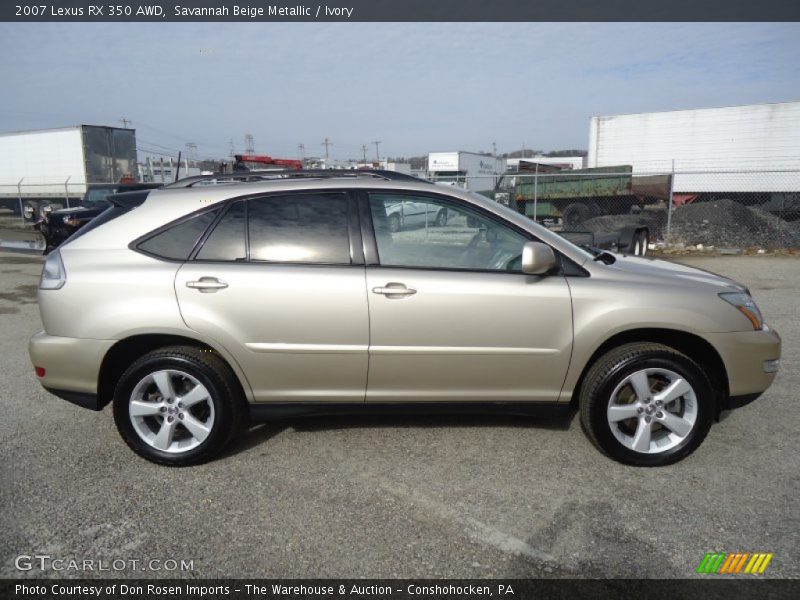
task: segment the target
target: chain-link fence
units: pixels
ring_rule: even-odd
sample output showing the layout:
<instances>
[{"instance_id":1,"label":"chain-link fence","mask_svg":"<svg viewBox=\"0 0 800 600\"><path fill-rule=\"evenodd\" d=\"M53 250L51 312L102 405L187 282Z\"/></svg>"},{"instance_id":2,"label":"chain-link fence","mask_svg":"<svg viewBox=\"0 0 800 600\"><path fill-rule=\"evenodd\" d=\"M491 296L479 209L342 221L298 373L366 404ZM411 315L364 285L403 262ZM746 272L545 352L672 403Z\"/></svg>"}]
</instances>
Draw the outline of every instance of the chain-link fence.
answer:
<instances>
[{"instance_id":1,"label":"chain-link fence","mask_svg":"<svg viewBox=\"0 0 800 600\"><path fill-rule=\"evenodd\" d=\"M431 181L474 191L506 205L554 230L567 233L587 232L608 238L634 228L647 228L651 244L684 247L752 249L800 248L800 170L702 170L667 172L632 172L631 167L606 167L573 171L505 173L494 176L472 176L464 174Z\"/></svg>"},{"instance_id":2,"label":"chain-link fence","mask_svg":"<svg viewBox=\"0 0 800 600\"><path fill-rule=\"evenodd\" d=\"M554 230L575 235L581 232L593 234L597 239L619 237L634 228L646 228L650 244L686 247L753 249L800 248L800 170L701 170L666 172L632 172L630 167L608 167L575 171L559 171L541 164L541 172L504 173L491 176L461 173L438 179L432 179L435 183L467 189L506 205ZM74 206L88 198L86 184L68 181L51 183L0 182L0 208L6 209L5 214L30 222L42 214L42 210Z\"/></svg>"},{"instance_id":3,"label":"chain-link fence","mask_svg":"<svg viewBox=\"0 0 800 600\"><path fill-rule=\"evenodd\" d=\"M6 213L18 217L23 221L35 220L45 208L53 209L75 207L85 200L92 201L91 190L87 196L87 185L83 183L72 182L68 180L57 182L27 182L23 180L17 183L5 182L0 182L0 209L6 209ZM98 192L98 199L109 192L102 193ZM114 184L99 184L106 187Z\"/></svg>"}]
</instances>

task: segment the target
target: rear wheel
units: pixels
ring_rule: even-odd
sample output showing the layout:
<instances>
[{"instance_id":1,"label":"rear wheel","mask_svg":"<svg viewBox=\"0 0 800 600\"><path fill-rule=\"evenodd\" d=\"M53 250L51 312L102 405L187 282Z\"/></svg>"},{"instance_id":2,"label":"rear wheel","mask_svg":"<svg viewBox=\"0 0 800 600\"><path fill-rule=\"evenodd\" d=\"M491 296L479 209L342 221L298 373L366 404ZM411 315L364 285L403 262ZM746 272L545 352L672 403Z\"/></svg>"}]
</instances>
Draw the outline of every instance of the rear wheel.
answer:
<instances>
[{"instance_id":1,"label":"rear wheel","mask_svg":"<svg viewBox=\"0 0 800 600\"><path fill-rule=\"evenodd\" d=\"M443 207L437 214L435 221L435 225L438 227L443 227L447 225L448 217L447 209Z\"/></svg>"},{"instance_id":2,"label":"rear wheel","mask_svg":"<svg viewBox=\"0 0 800 600\"><path fill-rule=\"evenodd\" d=\"M114 417L118 430L125 441L137 454L155 463L172 466L184 466L204 462L214 457L236 436L246 421L247 407L235 376L225 362L212 351L189 347L175 346L153 351L140 358L125 371L116 387L114 401Z\"/></svg>"},{"instance_id":3,"label":"rear wheel","mask_svg":"<svg viewBox=\"0 0 800 600\"><path fill-rule=\"evenodd\" d=\"M593 203L591 205L583 202L575 202L566 206L562 213L563 228L567 231L580 231L585 230L585 222L594 217L598 216L601 213L599 207Z\"/></svg>"},{"instance_id":4,"label":"rear wheel","mask_svg":"<svg viewBox=\"0 0 800 600\"><path fill-rule=\"evenodd\" d=\"M585 378L580 395L581 421L589 437L600 450L622 463L639 466L661 466L676 462L692 453L704 439L710 427L714 410L714 394L709 380L697 364L688 357L665 345L645 343L635 343L624 345L605 354L591 368Z\"/></svg>"},{"instance_id":5,"label":"rear wheel","mask_svg":"<svg viewBox=\"0 0 800 600\"><path fill-rule=\"evenodd\" d=\"M639 256L646 256L648 250L649 242L649 235L647 230L642 230L637 232L634 239L634 255Z\"/></svg>"}]
</instances>

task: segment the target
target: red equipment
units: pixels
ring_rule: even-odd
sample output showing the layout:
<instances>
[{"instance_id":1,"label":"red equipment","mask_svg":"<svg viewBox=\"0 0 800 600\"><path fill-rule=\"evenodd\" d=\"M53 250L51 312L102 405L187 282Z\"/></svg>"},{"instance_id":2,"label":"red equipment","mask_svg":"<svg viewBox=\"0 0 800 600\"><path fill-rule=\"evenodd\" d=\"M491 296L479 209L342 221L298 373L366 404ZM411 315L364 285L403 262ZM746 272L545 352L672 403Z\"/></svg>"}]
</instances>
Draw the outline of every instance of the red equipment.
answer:
<instances>
[{"instance_id":1,"label":"red equipment","mask_svg":"<svg viewBox=\"0 0 800 600\"><path fill-rule=\"evenodd\" d=\"M269 165L274 165L288 168L289 169L299 170L303 168L303 164L302 161L294 159L274 158L267 155L256 155L245 154L241 155L234 155L235 163L255 163Z\"/></svg>"}]
</instances>

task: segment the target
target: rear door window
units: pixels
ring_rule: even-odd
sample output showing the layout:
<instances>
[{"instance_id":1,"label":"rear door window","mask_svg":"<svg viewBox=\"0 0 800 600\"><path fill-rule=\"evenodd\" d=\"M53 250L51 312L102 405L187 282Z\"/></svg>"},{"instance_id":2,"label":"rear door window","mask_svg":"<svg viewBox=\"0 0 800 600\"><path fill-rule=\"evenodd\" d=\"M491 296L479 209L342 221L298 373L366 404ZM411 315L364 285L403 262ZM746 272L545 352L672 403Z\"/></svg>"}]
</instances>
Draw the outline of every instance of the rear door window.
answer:
<instances>
[{"instance_id":1,"label":"rear door window","mask_svg":"<svg viewBox=\"0 0 800 600\"><path fill-rule=\"evenodd\" d=\"M348 224L348 200L346 195L341 193L305 193L250 199L248 208L250 261L320 264L351 264Z\"/></svg>"},{"instance_id":2,"label":"rear door window","mask_svg":"<svg viewBox=\"0 0 800 600\"><path fill-rule=\"evenodd\" d=\"M244 200L231 205L204 243L202 247L195 257L198 260L221 261L242 261L247 259L246 242L246 208Z\"/></svg>"}]
</instances>

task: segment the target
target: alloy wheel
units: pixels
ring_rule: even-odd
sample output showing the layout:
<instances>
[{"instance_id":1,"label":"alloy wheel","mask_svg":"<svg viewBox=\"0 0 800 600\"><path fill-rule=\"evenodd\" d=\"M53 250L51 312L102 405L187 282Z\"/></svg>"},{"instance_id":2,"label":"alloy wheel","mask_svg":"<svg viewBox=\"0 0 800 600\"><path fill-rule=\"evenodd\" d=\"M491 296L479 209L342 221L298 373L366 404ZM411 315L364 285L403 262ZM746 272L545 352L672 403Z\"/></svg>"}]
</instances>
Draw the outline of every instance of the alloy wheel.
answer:
<instances>
[{"instance_id":1,"label":"alloy wheel","mask_svg":"<svg viewBox=\"0 0 800 600\"><path fill-rule=\"evenodd\" d=\"M684 377L671 370L660 368L648 368L639 370L625 377L616 387L610 397L607 410L608 424L615 438L628 449L645 454L657 454L674 448L689 436L698 420L698 407L696 395L692 387Z\"/></svg>"},{"instance_id":2,"label":"alloy wheel","mask_svg":"<svg viewBox=\"0 0 800 600\"><path fill-rule=\"evenodd\" d=\"M185 372L173 369L166 369L152 372L144 377L135 385L131 394L128 409L130 420L137 435L148 445L163 452L172 453L182 453L193 449L202 444L212 431L215 419L214 405L208 390L199 380Z\"/></svg>"}]
</instances>

